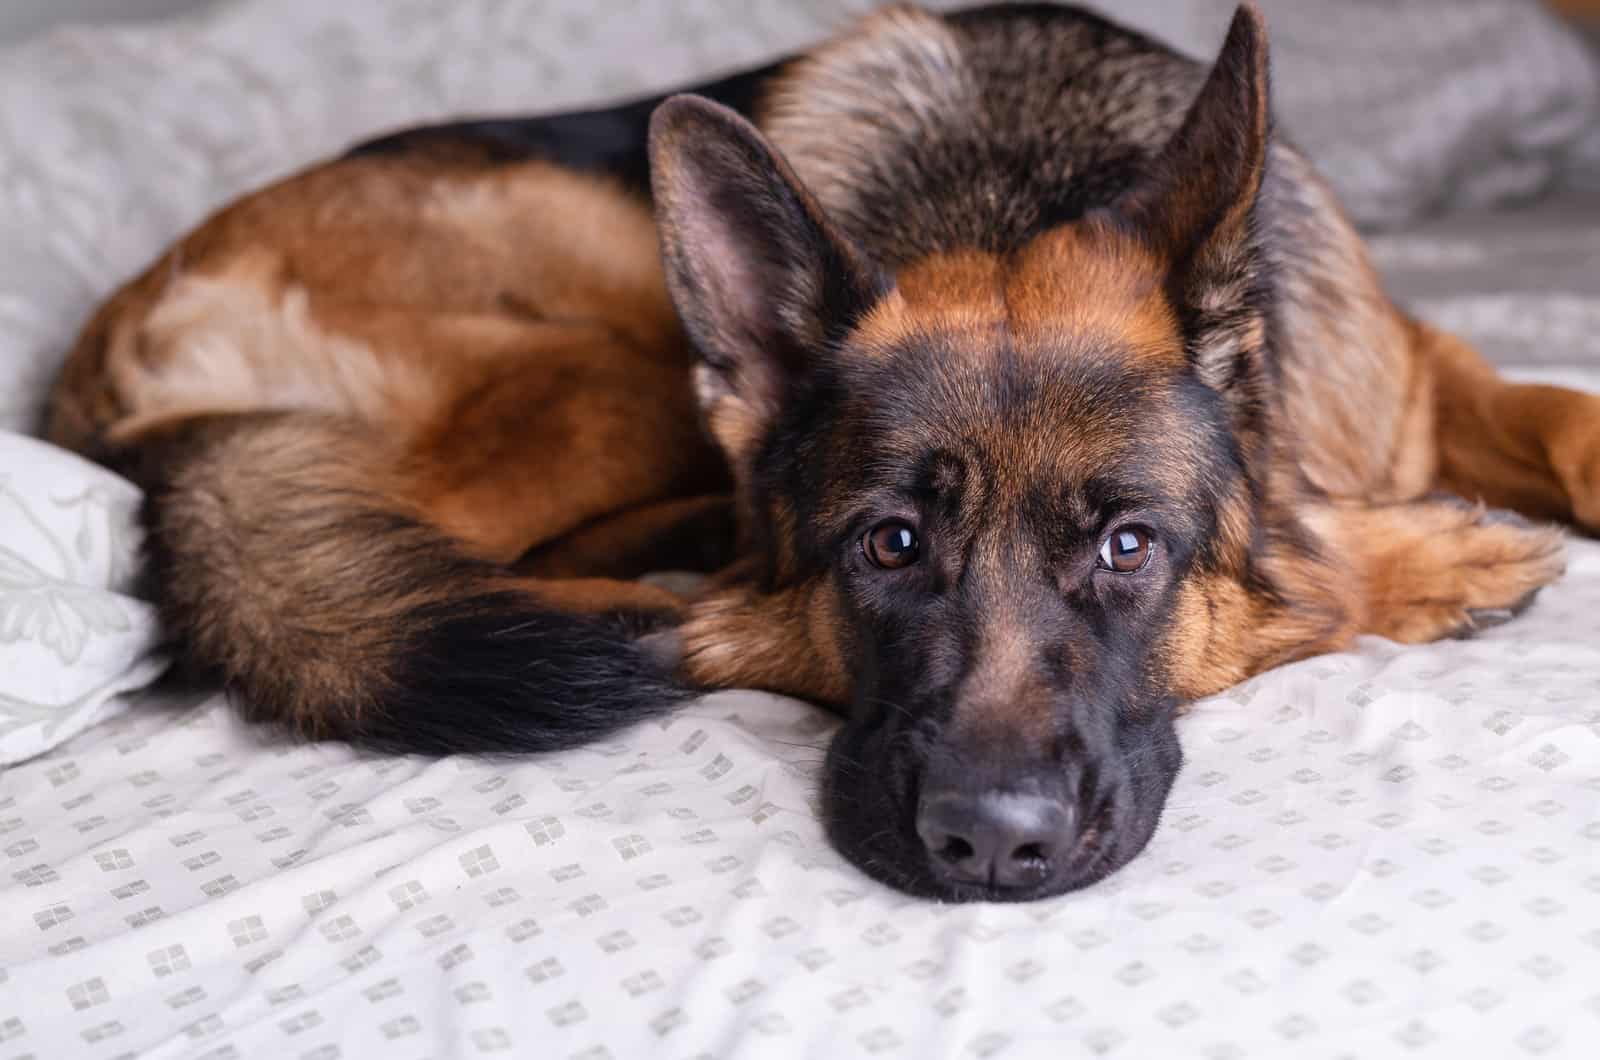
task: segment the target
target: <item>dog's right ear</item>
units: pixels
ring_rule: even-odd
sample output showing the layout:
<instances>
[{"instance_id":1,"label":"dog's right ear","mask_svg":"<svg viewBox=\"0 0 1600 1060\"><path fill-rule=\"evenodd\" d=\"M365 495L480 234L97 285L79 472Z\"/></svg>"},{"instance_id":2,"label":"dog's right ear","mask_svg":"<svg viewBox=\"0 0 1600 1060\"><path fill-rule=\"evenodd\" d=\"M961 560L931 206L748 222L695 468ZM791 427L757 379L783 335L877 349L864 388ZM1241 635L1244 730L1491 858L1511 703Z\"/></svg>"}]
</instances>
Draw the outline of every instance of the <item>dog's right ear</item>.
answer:
<instances>
[{"instance_id":1,"label":"dog's right ear","mask_svg":"<svg viewBox=\"0 0 1600 1060\"><path fill-rule=\"evenodd\" d=\"M781 156L750 123L728 108L697 96L679 95L659 105L651 120L649 140L652 181L668 286L678 312L703 361L696 371L696 387L709 427L737 468L743 463L789 395L823 365L831 350L883 291L882 281L841 234L834 230Z\"/></svg>"},{"instance_id":2,"label":"dog's right ear","mask_svg":"<svg viewBox=\"0 0 1600 1060\"><path fill-rule=\"evenodd\" d=\"M1263 263L1254 216L1269 158L1270 127L1266 22L1251 3L1242 3L1236 11L1217 60L1176 133L1151 162L1151 177L1127 191L1116 207L1151 239L1152 244L1171 262L1170 294L1186 330L1191 358L1201 379L1222 392L1234 392L1247 407L1259 400L1259 394L1241 392L1244 381L1263 379L1264 371L1253 368L1262 355L1259 325Z\"/></svg>"}]
</instances>

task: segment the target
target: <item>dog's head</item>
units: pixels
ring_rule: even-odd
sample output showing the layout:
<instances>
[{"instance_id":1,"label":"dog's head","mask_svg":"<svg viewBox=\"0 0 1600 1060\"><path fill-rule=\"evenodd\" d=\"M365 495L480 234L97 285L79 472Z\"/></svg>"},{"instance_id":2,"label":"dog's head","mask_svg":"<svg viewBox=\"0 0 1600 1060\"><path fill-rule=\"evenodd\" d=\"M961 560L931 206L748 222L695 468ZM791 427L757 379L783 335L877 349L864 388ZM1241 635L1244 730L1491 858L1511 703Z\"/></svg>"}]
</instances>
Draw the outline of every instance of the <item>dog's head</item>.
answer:
<instances>
[{"instance_id":1,"label":"dog's head","mask_svg":"<svg viewBox=\"0 0 1600 1060\"><path fill-rule=\"evenodd\" d=\"M1253 532L1251 465L1259 437L1264 319L1252 217L1266 156L1265 62L1259 17L1241 11L1214 70L1170 145L1150 162L1148 177L1110 206L1043 232L1012 254L959 250L884 273L837 231L779 154L743 119L706 101L684 96L662 105L651 126L654 180L671 294L703 359L695 379L709 428L730 459L758 567L742 587L711 598L690 631L689 672L713 683L756 683L836 701L848 711L826 761L823 807L833 842L866 872L910 892L954 898L1034 898L1087 885L1128 861L1149 839L1181 760L1173 719L1207 654L1213 596L1247 577Z\"/></svg>"}]
</instances>

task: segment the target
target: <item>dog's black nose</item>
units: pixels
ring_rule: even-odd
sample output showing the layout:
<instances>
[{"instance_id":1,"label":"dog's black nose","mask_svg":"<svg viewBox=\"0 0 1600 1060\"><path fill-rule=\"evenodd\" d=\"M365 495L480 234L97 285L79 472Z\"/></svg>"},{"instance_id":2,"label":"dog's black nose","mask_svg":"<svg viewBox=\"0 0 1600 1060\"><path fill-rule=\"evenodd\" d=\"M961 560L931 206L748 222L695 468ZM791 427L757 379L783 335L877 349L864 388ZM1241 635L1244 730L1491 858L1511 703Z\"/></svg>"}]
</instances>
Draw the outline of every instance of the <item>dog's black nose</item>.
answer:
<instances>
[{"instance_id":1,"label":"dog's black nose","mask_svg":"<svg viewBox=\"0 0 1600 1060\"><path fill-rule=\"evenodd\" d=\"M949 790L925 792L918 805L917 828L936 875L951 882L971 883L1004 890L1038 887L1050 879L1060 864L1070 855L1076 834L1076 808L1061 799L1043 795L993 790L972 793Z\"/></svg>"}]
</instances>

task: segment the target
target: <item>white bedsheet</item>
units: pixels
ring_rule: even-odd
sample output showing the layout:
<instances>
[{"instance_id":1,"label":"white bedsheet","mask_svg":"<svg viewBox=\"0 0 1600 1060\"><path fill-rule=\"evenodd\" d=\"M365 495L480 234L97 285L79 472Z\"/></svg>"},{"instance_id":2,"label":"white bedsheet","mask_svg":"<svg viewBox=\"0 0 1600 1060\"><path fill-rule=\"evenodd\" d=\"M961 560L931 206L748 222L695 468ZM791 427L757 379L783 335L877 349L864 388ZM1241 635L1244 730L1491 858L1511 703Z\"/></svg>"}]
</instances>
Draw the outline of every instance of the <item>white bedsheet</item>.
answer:
<instances>
[{"instance_id":1,"label":"white bedsheet","mask_svg":"<svg viewBox=\"0 0 1600 1060\"><path fill-rule=\"evenodd\" d=\"M236 721L217 696L167 694L0 778L0 1055L336 1058L514 1055L558 1058L879 1056L884 1057L1596 1057L1600 1046L1600 543L1574 543L1571 571L1521 619L1476 639L1403 650L1385 642L1278 670L1197 707L1181 728L1188 761L1151 848L1106 885L1036 905L943 907L909 900L868 882L827 849L810 804L828 721L802 704L750 693L722 694L599 749L526 761L423 761L360 756L340 747L282 747Z\"/></svg>"}]
</instances>

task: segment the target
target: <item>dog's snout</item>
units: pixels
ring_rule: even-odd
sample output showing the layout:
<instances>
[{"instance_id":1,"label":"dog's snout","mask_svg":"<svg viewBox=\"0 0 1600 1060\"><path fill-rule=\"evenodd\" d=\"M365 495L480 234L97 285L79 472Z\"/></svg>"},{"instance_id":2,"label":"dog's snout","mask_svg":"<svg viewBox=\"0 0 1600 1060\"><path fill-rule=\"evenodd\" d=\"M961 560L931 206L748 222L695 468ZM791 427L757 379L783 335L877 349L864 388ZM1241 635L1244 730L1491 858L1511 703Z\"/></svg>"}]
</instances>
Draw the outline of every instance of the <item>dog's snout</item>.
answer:
<instances>
[{"instance_id":1,"label":"dog's snout","mask_svg":"<svg viewBox=\"0 0 1600 1060\"><path fill-rule=\"evenodd\" d=\"M947 880L984 886L998 890L1035 889L1050 880L1075 845L1077 808L1062 798L1041 794L993 790L965 791L946 789L925 792L918 805L917 830L927 851L934 872Z\"/></svg>"}]
</instances>

